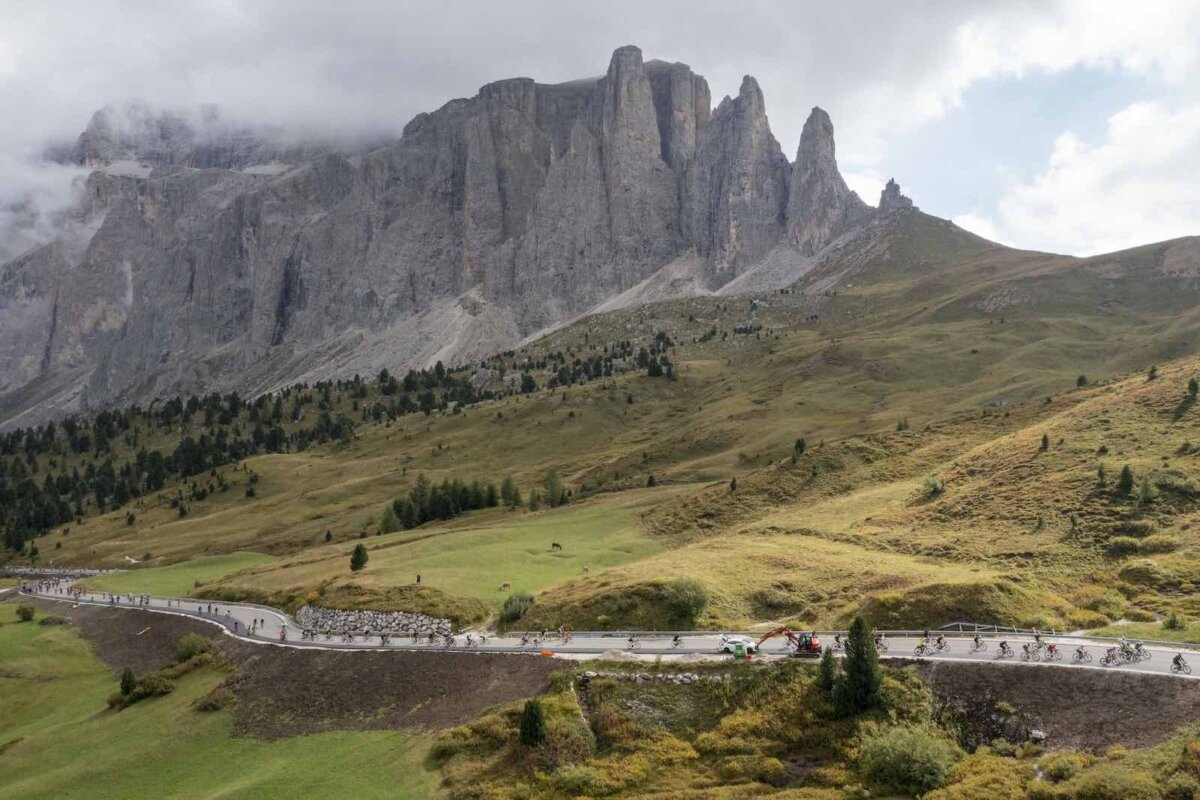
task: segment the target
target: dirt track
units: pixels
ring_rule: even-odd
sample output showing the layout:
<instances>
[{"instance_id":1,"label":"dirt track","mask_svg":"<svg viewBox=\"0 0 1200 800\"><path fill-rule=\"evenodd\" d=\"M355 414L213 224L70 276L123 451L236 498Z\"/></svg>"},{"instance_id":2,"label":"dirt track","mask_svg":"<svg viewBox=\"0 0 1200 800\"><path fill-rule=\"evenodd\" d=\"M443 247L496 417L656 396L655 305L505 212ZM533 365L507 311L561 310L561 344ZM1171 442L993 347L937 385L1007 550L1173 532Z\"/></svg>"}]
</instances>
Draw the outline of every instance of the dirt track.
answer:
<instances>
[{"instance_id":1,"label":"dirt track","mask_svg":"<svg viewBox=\"0 0 1200 800\"><path fill-rule=\"evenodd\" d=\"M97 656L117 672L128 666L141 673L172 662L178 637L194 631L212 639L216 649L236 667L228 682L237 696L234 725L236 733L269 739L338 729L442 729L464 723L494 705L533 696L545 690L550 673L565 666L562 662L532 656L467 653L359 652L290 649L243 642L220 634L216 627L196 620L143 611L87 606L71 608L69 604L38 599L25 600L71 620L91 644Z\"/></svg>"}]
</instances>

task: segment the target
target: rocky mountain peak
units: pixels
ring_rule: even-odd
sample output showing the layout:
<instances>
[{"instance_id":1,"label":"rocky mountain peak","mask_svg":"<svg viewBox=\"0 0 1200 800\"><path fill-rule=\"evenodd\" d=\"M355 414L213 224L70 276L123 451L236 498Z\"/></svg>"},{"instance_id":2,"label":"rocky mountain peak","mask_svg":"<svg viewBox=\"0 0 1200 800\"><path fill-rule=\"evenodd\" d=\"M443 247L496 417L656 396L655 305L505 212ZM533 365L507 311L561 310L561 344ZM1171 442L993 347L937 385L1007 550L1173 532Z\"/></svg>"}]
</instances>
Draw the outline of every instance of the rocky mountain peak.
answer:
<instances>
[{"instance_id":1,"label":"rocky mountain peak","mask_svg":"<svg viewBox=\"0 0 1200 800\"><path fill-rule=\"evenodd\" d=\"M795 162L792 168L788 217L788 234L793 245L806 255L811 255L836 238L868 218L871 212L855 193L849 190L837 167L832 121L823 109L814 106L803 128Z\"/></svg>"},{"instance_id":2,"label":"rocky mountain peak","mask_svg":"<svg viewBox=\"0 0 1200 800\"><path fill-rule=\"evenodd\" d=\"M637 46L616 48L603 76L549 85L522 76L486 83L477 94L415 116L397 139L350 160L345 150L293 144L280 132L228 121L216 106L178 112L132 103L99 110L80 137L72 159L96 170L88 182L93 224L83 245L47 248L0 266L0 415L62 409L196 390L264 391L289 383L481 357L652 283L656 276L686 270L686 280L664 280L682 291L715 291L781 251L772 263L793 264L796 250L810 256L871 214L838 174L829 115L814 108L793 166L771 132L762 89L751 75L713 111L708 83L685 64L645 60Z\"/></svg>"},{"instance_id":3,"label":"rocky mountain peak","mask_svg":"<svg viewBox=\"0 0 1200 800\"><path fill-rule=\"evenodd\" d=\"M242 169L255 165L300 163L320 156L331 149L325 144L292 140L280 129L257 127L227 119L218 106L211 104L185 109L159 109L139 100L106 106L94 113L69 156L74 163L91 168L143 176L156 167L178 166L201 168Z\"/></svg>"},{"instance_id":4,"label":"rocky mountain peak","mask_svg":"<svg viewBox=\"0 0 1200 800\"><path fill-rule=\"evenodd\" d=\"M885 212L897 210L918 210L911 199L901 193L900 187L893 178L890 178L882 191L878 207L880 212Z\"/></svg>"}]
</instances>

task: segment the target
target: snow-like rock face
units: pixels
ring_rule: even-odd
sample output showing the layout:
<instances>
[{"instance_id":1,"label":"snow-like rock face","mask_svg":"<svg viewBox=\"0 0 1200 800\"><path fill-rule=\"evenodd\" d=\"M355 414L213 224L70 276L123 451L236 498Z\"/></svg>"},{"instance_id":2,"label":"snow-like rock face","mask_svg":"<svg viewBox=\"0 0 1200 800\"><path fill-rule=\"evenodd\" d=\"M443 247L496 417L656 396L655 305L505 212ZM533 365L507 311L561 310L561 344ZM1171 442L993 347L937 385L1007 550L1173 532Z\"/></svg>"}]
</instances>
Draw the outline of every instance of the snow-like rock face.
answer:
<instances>
[{"instance_id":1,"label":"snow-like rock face","mask_svg":"<svg viewBox=\"0 0 1200 800\"><path fill-rule=\"evenodd\" d=\"M500 81L413 119L396 142L356 156L323 145L279 144L282 138L229 123L211 108L190 116L137 105L105 108L94 116L69 157L92 170L77 217L94 226L82 247L56 241L0 266L0 424L29 421L66 410L187 391L264 391L287 383L477 358L595 309L710 292L753 272L746 285L784 283L792 270L802 275L809 256L872 214L844 185L833 157L832 124L814 109L793 166L770 132L763 94L752 77L713 111L707 82L685 65L643 60L637 47L618 48L604 77L548 86L524 77Z\"/></svg>"}]
</instances>

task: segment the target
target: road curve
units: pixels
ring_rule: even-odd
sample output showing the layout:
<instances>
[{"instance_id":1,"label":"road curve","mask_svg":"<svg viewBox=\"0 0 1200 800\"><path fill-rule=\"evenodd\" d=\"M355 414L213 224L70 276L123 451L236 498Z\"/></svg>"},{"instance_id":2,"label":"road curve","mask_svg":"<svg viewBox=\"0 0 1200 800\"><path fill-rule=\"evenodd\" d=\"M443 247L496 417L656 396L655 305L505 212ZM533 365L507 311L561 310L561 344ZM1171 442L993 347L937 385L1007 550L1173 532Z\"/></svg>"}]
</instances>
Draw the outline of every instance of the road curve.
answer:
<instances>
[{"instance_id":1,"label":"road curve","mask_svg":"<svg viewBox=\"0 0 1200 800\"><path fill-rule=\"evenodd\" d=\"M565 642L553 637L540 644L522 645L520 639L512 636L489 636L484 643L467 646L464 634L454 637L455 644L450 648L440 641L432 645L397 636L385 646L379 636L355 636L349 643L336 636L300 639L301 627L282 610L254 604L214 602L193 598L139 597L116 597L100 592L84 591L80 597L67 581L43 581L21 586L21 594L70 604L140 610L189 617L217 625L229 636L258 644L302 649L447 651L522 654L580 658L617 651L670 658L685 656L726 659L730 656L720 653L719 632L683 633L681 646L673 646L671 634L636 632L637 645L631 648L627 640L631 632L607 633L577 633ZM998 645L1003 639L1019 654L1023 644L1032 642L1032 636L984 634L986 649L972 652L971 633L944 632L951 647L948 652L920 656L922 660L1102 669L1200 679L1200 655L1194 647L1184 653L1193 671L1191 676L1170 671L1172 657L1181 650L1149 646L1150 659L1107 667L1100 665L1106 650L1114 645L1114 640L1079 636L1048 636L1062 651L1062 661L1024 660L1018 655L1005 658L997 657ZM883 659L913 659L918 639L911 635L889 635ZM758 657L777 658L790 656L792 649L785 639L767 641ZM1074 664L1072 656L1077 647L1084 647L1092 661ZM254 620L260 621L255 633L249 633Z\"/></svg>"}]
</instances>

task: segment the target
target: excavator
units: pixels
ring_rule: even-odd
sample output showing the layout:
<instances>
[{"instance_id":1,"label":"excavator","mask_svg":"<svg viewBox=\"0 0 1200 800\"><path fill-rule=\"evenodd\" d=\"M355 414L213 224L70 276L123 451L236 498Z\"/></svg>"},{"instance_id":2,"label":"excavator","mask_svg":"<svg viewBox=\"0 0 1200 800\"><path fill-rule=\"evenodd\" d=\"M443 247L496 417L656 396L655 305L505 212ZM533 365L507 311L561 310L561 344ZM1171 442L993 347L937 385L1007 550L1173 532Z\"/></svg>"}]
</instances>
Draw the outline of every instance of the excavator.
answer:
<instances>
[{"instance_id":1,"label":"excavator","mask_svg":"<svg viewBox=\"0 0 1200 800\"><path fill-rule=\"evenodd\" d=\"M820 656L822 651L821 643L814 632L808 633L796 633L786 626L782 626L768 632L759 638L756 646L756 650L760 648L765 641L784 635L795 648L794 656L805 658L815 658Z\"/></svg>"}]
</instances>

